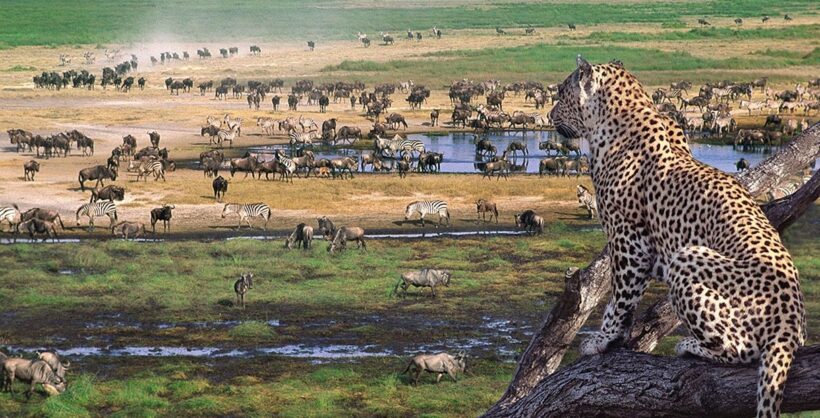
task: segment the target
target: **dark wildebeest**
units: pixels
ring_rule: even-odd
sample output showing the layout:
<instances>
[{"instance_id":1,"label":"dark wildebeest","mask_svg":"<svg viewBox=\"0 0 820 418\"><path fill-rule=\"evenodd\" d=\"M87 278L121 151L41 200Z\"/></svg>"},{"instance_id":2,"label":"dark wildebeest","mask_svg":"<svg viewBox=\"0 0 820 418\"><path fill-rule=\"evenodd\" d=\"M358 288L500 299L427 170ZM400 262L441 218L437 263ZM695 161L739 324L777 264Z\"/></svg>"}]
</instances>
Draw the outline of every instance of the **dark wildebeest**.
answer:
<instances>
[{"instance_id":1,"label":"dark wildebeest","mask_svg":"<svg viewBox=\"0 0 820 418\"><path fill-rule=\"evenodd\" d=\"M448 288L451 277L451 273L447 270L423 269L403 273L393 289L393 293L397 293L400 286L405 297L410 286L417 287L427 287L431 288L431 297L436 298L435 286L442 285Z\"/></svg>"},{"instance_id":2,"label":"dark wildebeest","mask_svg":"<svg viewBox=\"0 0 820 418\"><path fill-rule=\"evenodd\" d=\"M100 185L104 186L104 179L110 179L115 182L117 175L117 171L109 169L108 167L101 165L87 168L80 170L78 177L82 192L85 190L84 183L86 181L93 180L97 181L95 188L99 187Z\"/></svg>"},{"instance_id":3,"label":"dark wildebeest","mask_svg":"<svg viewBox=\"0 0 820 418\"><path fill-rule=\"evenodd\" d=\"M509 154L514 154L520 151L526 156L527 154L528 156L528 149L527 144L519 141L512 141L508 146L506 150Z\"/></svg>"},{"instance_id":4,"label":"dark wildebeest","mask_svg":"<svg viewBox=\"0 0 820 418\"><path fill-rule=\"evenodd\" d=\"M146 80L144 77L140 77L137 82L140 90L144 90L146 82Z\"/></svg>"},{"instance_id":5,"label":"dark wildebeest","mask_svg":"<svg viewBox=\"0 0 820 418\"><path fill-rule=\"evenodd\" d=\"M437 126L439 117L440 111L439 109L433 109L430 114L431 126Z\"/></svg>"},{"instance_id":6,"label":"dark wildebeest","mask_svg":"<svg viewBox=\"0 0 820 418\"><path fill-rule=\"evenodd\" d=\"M347 126L343 126L338 130L336 138L338 141L347 142L351 139L357 140L361 138L362 133L360 128L356 127ZM354 141L350 141L351 143Z\"/></svg>"},{"instance_id":7,"label":"dark wildebeest","mask_svg":"<svg viewBox=\"0 0 820 418\"><path fill-rule=\"evenodd\" d=\"M486 212L491 214L490 221L491 223L494 215L497 223L498 223L498 212L496 203L492 201L486 200L482 198L476 201L477 217L483 218L483 221L486 222Z\"/></svg>"},{"instance_id":8,"label":"dark wildebeest","mask_svg":"<svg viewBox=\"0 0 820 418\"><path fill-rule=\"evenodd\" d=\"M204 175L208 177L219 176L219 170L221 166L220 162L210 157L206 157L200 163L203 168Z\"/></svg>"},{"instance_id":9,"label":"dark wildebeest","mask_svg":"<svg viewBox=\"0 0 820 418\"><path fill-rule=\"evenodd\" d=\"M281 97L277 95L274 95L272 98L272 102L273 110L276 111L277 111L280 103Z\"/></svg>"},{"instance_id":10,"label":"dark wildebeest","mask_svg":"<svg viewBox=\"0 0 820 418\"><path fill-rule=\"evenodd\" d=\"M245 306L245 295L249 290L253 288L253 273L242 273L240 279L235 282L234 286L234 290L236 294L236 306L241 306L244 310Z\"/></svg>"},{"instance_id":11,"label":"dark wildebeest","mask_svg":"<svg viewBox=\"0 0 820 418\"><path fill-rule=\"evenodd\" d=\"M321 129L323 134L326 132L332 132L334 137L336 136L337 132L336 133L337 120L336 118L332 118L323 122L322 125Z\"/></svg>"},{"instance_id":12,"label":"dark wildebeest","mask_svg":"<svg viewBox=\"0 0 820 418\"><path fill-rule=\"evenodd\" d=\"M44 242L47 238L56 239L57 236L55 224L52 222L43 220L36 218L32 218L22 222L17 227L19 232L27 232L32 240L36 234L43 234L47 235L43 239Z\"/></svg>"},{"instance_id":13,"label":"dark wildebeest","mask_svg":"<svg viewBox=\"0 0 820 418\"><path fill-rule=\"evenodd\" d=\"M309 48L310 51L314 51L315 47L315 42L313 41L308 41L307 44Z\"/></svg>"},{"instance_id":14,"label":"dark wildebeest","mask_svg":"<svg viewBox=\"0 0 820 418\"><path fill-rule=\"evenodd\" d=\"M423 354L414 356L410 361L407 367L402 374L409 372L413 368L415 368L415 376L412 383L417 386L422 371L437 374L436 383L439 383L445 373L455 382L457 373L462 373L466 371L466 354L463 350L455 357L446 353L440 353L431 355Z\"/></svg>"},{"instance_id":15,"label":"dark wildebeest","mask_svg":"<svg viewBox=\"0 0 820 418\"><path fill-rule=\"evenodd\" d=\"M172 211L176 206L166 204L161 207L152 209L150 213L151 215L151 220L152 232L155 234L156 230L155 226L157 222L161 220L163 223L163 231L166 232L170 231L170 226L172 215Z\"/></svg>"},{"instance_id":16,"label":"dark wildebeest","mask_svg":"<svg viewBox=\"0 0 820 418\"><path fill-rule=\"evenodd\" d=\"M357 247L366 251L366 246L364 238L365 230L359 227L353 227L343 226L336 231L333 239L330 245L328 246L327 251L332 254L338 251L341 251L345 249L348 241L357 241Z\"/></svg>"},{"instance_id":17,"label":"dark wildebeest","mask_svg":"<svg viewBox=\"0 0 820 418\"><path fill-rule=\"evenodd\" d=\"M58 212L54 210L50 210L38 208L32 208L21 214L21 221L27 221L33 219L37 219L53 223L59 222L60 227L65 230L63 222Z\"/></svg>"},{"instance_id":18,"label":"dark wildebeest","mask_svg":"<svg viewBox=\"0 0 820 418\"><path fill-rule=\"evenodd\" d=\"M326 215L322 217L317 219L319 230L325 240L331 240L335 235L336 229L333 223Z\"/></svg>"},{"instance_id":19,"label":"dark wildebeest","mask_svg":"<svg viewBox=\"0 0 820 418\"><path fill-rule=\"evenodd\" d=\"M532 210L526 210L525 212L518 214L514 217L517 228L524 228L529 235L542 234L544 229L544 219Z\"/></svg>"},{"instance_id":20,"label":"dark wildebeest","mask_svg":"<svg viewBox=\"0 0 820 418\"><path fill-rule=\"evenodd\" d=\"M769 115L766 119L763 128L765 129L770 127L770 126L774 128L779 128L782 124L782 119L780 116L776 115Z\"/></svg>"},{"instance_id":21,"label":"dark wildebeest","mask_svg":"<svg viewBox=\"0 0 820 418\"><path fill-rule=\"evenodd\" d=\"M320 113L325 113L327 110L328 105L329 107L329 100L328 96L323 94L319 99L318 102L320 109Z\"/></svg>"},{"instance_id":22,"label":"dark wildebeest","mask_svg":"<svg viewBox=\"0 0 820 418\"><path fill-rule=\"evenodd\" d=\"M130 238L138 238L146 234L146 229L144 223L138 222L123 221L118 223L111 226L111 232L114 236L118 235L124 239L124 240L128 240Z\"/></svg>"},{"instance_id":23,"label":"dark wildebeest","mask_svg":"<svg viewBox=\"0 0 820 418\"><path fill-rule=\"evenodd\" d=\"M158 148L158 147L160 140L160 135L155 131L151 131L153 132L148 132L148 133L150 140L151 146L154 148Z\"/></svg>"},{"instance_id":24,"label":"dark wildebeest","mask_svg":"<svg viewBox=\"0 0 820 418\"><path fill-rule=\"evenodd\" d=\"M512 168L512 164L506 159L506 151L503 157L496 161L487 162L484 166L484 172L483 177L488 177L486 178L491 179L492 175L495 174L497 178L497 182L503 175L505 179L508 179L508 175Z\"/></svg>"},{"instance_id":25,"label":"dark wildebeest","mask_svg":"<svg viewBox=\"0 0 820 418\"><path fill-rule=\"evenodd\" d=\"M99 200L104 200L115 201L113 200L121 201L124 199L124 195L125 191L123 187L113 185L109 185L101 189L93 189L91 197L89 202L95 202Z\"/></svg>"},{"instance_id":26,"label":"dark wildebeest","mask_svg":"<svg viewBox=\"0 0 820 418\"><path fill-rule=\"evenodd\" d=\"M19 358L10 358L0 352L0 364L2 364L5 377L4 382L4 390L13 393L13 383L15 379L30 384L29 388L25 393L27 398L31 397L37 384L42 384L45 390L59 393L63 392L65 388L65 380L57 375L48 363L43 360L30 360ZM51 389L47 388L51 385Z\"/></svg>"},{"instance_id":27,"label":"dark wildebeest","mask_svg":"<svg viewBox=\"0 0 820 418\"><path fill-rule=\"evenodd\" d=\"M221 202L222 196L223 198L228 189L228 180L224 179L222 176L218 176L212 183L214 194L215 199L217 202Z\"/></svg>"},{"instance_id":28,"label":"dark wildebeest","mask_svg":"<svg viewBox=\"0 0 820 418\"><path fill-rule=\"evenodd\" d=\"M311 246L314 231L312 227L301 222L288 237L285 241L285 248L292 249L295 242L298 249L301 246L304 250L308 250Z\"/></svg>"},{"instance_id":29,"label":"dark wildebeest","mask_svg":"<svg viewBox=\"0 0 820 418\"><path fill-rule=\"evenodd\" d=\"M35 173L39 172L40 165L37 161L31 160L24 164L24 181L34 181L34 177Z\"/></svg>"},{"instance_id":30,"label":"dark wildebeest","mask_svg":"<svg viewBox=\"0 0 820 418\"><path fill-rule=\"evenodd\" d=\"M736 162L736 167L738 172L744 171L750 168L750 163L744 158L742 158Z\"/></svg>"},{"instance_id":31,"label":"dark wildebeest","mask_svg":"<svg viewBox=\"0 0 820 418\"><path fill-rule=\"evenodd\" d=\"M231 159L230 164L230 171L232 178L237 171L241 172L245 172L245 179L249 172L252 176L252 178L255 178L255 172L259 165L258 159L254 156L246 156L248 157L241 158Z\"/></svg>"},{"instance_id":32,"label":"dark wildebeest","mask_svg":"<svg viewBox=\"0 0 820 418\"><path fill-rule=\"evenodd\" d=\"M391 113L386 119L386 123L390 125L392 129L398 129L399 124L403 125L404 129L407 129L408 125L403 115L396 113Z\"/></svg>"}]
</instances>

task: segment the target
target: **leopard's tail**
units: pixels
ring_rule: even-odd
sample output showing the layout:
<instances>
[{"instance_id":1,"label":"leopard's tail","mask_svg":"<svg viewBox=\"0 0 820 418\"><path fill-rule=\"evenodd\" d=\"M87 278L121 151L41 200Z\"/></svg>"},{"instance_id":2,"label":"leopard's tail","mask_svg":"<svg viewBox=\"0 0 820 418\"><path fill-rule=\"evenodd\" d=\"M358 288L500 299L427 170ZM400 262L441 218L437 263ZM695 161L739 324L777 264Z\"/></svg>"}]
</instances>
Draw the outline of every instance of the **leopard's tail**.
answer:
<instances>
[{"instance_id":1,"label":"leopard's tail","mask_svg":"<svg viewBox=\"0 0 820 418\"><path fill-rule=\"evenodd\" d=\"M777 342L772 342L769 346L765 347L761 355L758 376L759 374L757 389L757 410L756 415L758 418L765 417L779 417L780 405L782 400L788 372L792 362L796 348L796 344Z\"/></svg>"}]
</instances>

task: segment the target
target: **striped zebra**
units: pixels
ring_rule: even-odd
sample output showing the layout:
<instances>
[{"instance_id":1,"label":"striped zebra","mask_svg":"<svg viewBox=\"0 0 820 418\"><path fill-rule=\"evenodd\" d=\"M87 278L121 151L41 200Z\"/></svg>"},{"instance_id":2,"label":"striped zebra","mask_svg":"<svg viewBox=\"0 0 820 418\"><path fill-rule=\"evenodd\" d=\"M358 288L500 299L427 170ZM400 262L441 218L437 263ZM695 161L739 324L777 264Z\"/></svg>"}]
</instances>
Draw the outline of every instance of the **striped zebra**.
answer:
<instances>
[{"instance_id":1,"label":"striped zebra","mask_svg":"<svg viewBox=\"0 0 820 418\"><path fill-rule=\"evenodd\" d=\"M271 209L267 204L259 202L261 203L243 204L225 204L222 214L222 218L226 218L227 215L235 214L239 216L239 222L237 230L241 228L242 221L244 221L248 224L249 228L253 228L250 222L250 218L259 217L263 218L265 221L263 228L264 231L271 216Z\"/></svg>"},{"instance_id":2,"label":"striped zebra","mask_svg":"<svg viewBox=\"0 0 820 418\"><path fill-rule=\"evenodd\" d=\"M153 174L156 182L160 177L166 182L165 175L165 170L163 162L160 160L150 160L144 162L140 165L137 177L137 182L141 178L146 181L149 174Z\"/></svg>"},{"instance_id":3,"label":"striped zebra","mask_svg":"<svg viewBox=\"0 0 820 418\"><path fill-rule=\"evenodd\" d=\"M290 139L289 143L292 148L296 146L309 147L307 146L313 147L313 141L316 137L314 132L299 133L294 129L289 132Z\"/></svg>"},{"instance_id":4,"label":"striped zebra","mask_svg":"<svg viewBox=\"0 0 820 418\"><path fill-rule=\"evenodd\" d=\"M94 226L94 218L97 217L107 216L110 220L110 225L113 225L117 218L117 209L115 204L110 201L99 201L91 203L87 203L79 207L76 212L76 225L80 226L80 215L89 217L89 230L93 232Z\"/></svg>"},{"instance_id":5,"label":"striped zebra","mask_svg":"<svg viewBox=\"0 0 820 418\"><path fill-rule=\"evenodd\" d=\"M283 152L280 151L275 154L275 157L280 166L280 180L288 181L293 182L293 176L297 169L297 164L290 158L284 156Z\"/></svg>"},{"instance_id":6,"label":"striped zebra","mask_svg":"<svg viewBox=\"0 0 820 418\"><path fill-rule=\"evenodd\" d=\"M22 220L22 215L16 204L11 207L0 207L0 223L8 222L12 232L19 232L19 225Z\"/></svg>"},{"instance_id":7,"label":"striped zebra","mask_svg":"<svg viewBox=\"0 0 820 418\"><path fill-rule=\"evenodd\" d=\"M405 220L408 220L415 213L419 213L422 226L424 226L425 220L425 216L429 214L437 214L439 218L439 221L435 228L442 224L442 220L446 219L446 226L450 226L450 216L447 203L441 200L434 200L430 201L416 201L411 203L406 207L405 216Z\"/></svg>"},{"instance_id":8,"label":"striped zebra","mask_svg":"<svg viewBox=\"0 0 820 418\"><path fill-rule=\"evenodd\" d=\"M411 139L405 139L398 135L397 135L392 139L385 139L377 136L375 143L379 151L383 153L385 150L389 150L394 156L403 151L409 152L412 156L413 152L421 153L425 152L425 147L422 141Z\"/></svg>"},{"instance_id":9,"label":"striped zebra","mask_svg":"<svg viewBox=\"0 0 820 418\"><path fill-rule=\"evenodd\" d=\"M591 219L594 219L597 212L597 201L596 196L589 191L586 187L582 185L578 185L576 189L576 193L578 200L579 204L587 210Z\"/></svg>"}]
</instances>

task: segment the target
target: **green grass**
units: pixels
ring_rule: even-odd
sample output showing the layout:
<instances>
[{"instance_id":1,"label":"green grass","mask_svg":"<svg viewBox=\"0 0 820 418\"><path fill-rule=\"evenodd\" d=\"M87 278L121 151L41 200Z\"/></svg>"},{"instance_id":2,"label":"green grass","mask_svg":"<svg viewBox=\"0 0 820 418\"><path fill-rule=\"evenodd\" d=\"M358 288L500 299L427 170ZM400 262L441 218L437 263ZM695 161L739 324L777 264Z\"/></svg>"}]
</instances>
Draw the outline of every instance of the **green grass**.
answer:
<instances>
[{"instance_id":1,"label":"green grass","mask_svg":"<svg viewBox=\"0 0 820 418\"><path fill-rule=\"evenodd\" d=\"M820 65L820 55L816 50L808 55L792 54L755 54L744 57L720 58L706 58L696 57L685 51L672 51L611 45L538 45L510 48L489 48L477 50L460 50L429 53L418 58L380 62L364 60L346 61L339 65L327 66L321 70L326 73L351 74L367 81L389 81L403 77L436 86L443 80L467 78L480 80L494 78L509 80L523 79L544 80L546 75L548 82L557 82L575 68L575 58L579 53L592 62L607 62L613 59L620 59L630 71L634 71L642 81L651 83L658 78L669 79L667 72L696 72L700 70L756 70L761 75L767 75L771 69Z\"/></svg>"},{"instance_id":2,"label":"green grass","mask_svg":"<svg viewBox=\"0 0 820 418\"><path fill-rule=\"evenodd\" d=\"M320 41L327 39L353 39L357 30L373 33L383 30L402 31L408 27L426 31L436 24L446 32L452 29L539 26L584 25L633 22L667 24L679 21L681 16L721 16L758 17L764 14L779 16L787 12L795 15L817 13L817 3L810 0L787 0L776 2L761 0L734 1L730 0L704 1L695 7L686 3L658 3L652 2L612 4L567 2L543 4L532 2L492 5L483 3L477 6L409 7L397 1L379 2L365 2L358 8L340 1L312 0L303 2L252 0L235 4L216 0L181 0L170 2L155 0L124 0L109 2L103 7L95 0L79 0L71 2L48 0L33 2L25 0L6 0L0 10L0 45L16 46L25 45L89 44L156 40L223 41L234 39L314 39ZM212 30L215 18L219 23L219 31Z\"/></svg>"}]
</instances>

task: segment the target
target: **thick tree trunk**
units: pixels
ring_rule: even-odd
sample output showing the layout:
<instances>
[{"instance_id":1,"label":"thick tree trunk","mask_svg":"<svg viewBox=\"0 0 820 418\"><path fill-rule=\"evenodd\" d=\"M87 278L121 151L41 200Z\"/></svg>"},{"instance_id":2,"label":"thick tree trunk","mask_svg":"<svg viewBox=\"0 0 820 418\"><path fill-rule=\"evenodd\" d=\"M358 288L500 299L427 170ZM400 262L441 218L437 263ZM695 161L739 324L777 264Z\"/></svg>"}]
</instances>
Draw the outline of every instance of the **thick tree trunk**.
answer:
<instances>
[{"instance_id":1,"label":"thick tree trunk","mask_svg":"<svg viewBox=\"0 0 820 418\"><path fill-rule=\"evenodd\" d=\"M486 416L508 416L512 405L528 395L538 383L557 369L570 344L600 300L609 294L611 278L610 261L605 247L587 267L576 272L577 279L568 278L565 290L522 356L512 382L500 400L487 412ZM777 186L790 177L800 173L820 155L820 124L814 124L777 153L754 168L738 176L738 180L754 195L758 196ZM676 328L679 323L667 301L662 300L655 303L635 324L626 345L636 350L648 352L655 348L658 340ZM801 215L817 198L820 188L820 180L817 174L795 194L763 206L773 225L781 231ZM625 391L622 396L629 395Z\"/></svg>"},{"instance_id":2,"label":"thick tree trunk","mask_svg":"<svg viewBox=\"0 0 820 418\"><path fill-rule=\"evenodd\" d=\"M754 416L757 376L756 367L723 365L692 358L663 357L621 349L602 355L586 357L552 375L535 386L529 395L495 416L534 417L680 417L729 417ZM790 370L781 411L788 412L820 409L820 345L800 349Z\"/></svg>"}]
</instances>

